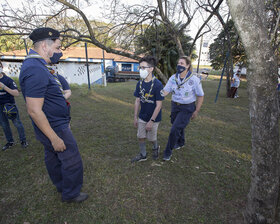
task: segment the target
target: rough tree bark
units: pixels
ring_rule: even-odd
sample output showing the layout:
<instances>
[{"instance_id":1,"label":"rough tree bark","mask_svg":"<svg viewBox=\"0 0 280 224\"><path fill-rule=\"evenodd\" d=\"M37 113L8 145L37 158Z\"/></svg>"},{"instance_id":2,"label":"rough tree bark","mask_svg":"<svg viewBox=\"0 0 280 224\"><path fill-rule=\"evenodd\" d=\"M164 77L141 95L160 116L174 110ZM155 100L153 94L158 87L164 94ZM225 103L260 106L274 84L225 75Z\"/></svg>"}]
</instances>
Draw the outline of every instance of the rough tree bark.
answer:
<instances>
[{"instance_id":1,"label":"rough tree bark","mask_svg":"<svg viewBox=\"0 0 280 224\"><path fill-rule=\"evenodd\" d=\"M248 82L249 104L249 109L252 133L252 157L251 184L246 209L244 215L246 223L258 224L259 223L275 223L277 202L279 193L279 124L278 97L276 89L277 83L277 64L267 32L267 22L263 0L227 0L229 5L230 11L236 27L243 42L249 63L247 78Z\"/></svg>"}]
</instances>

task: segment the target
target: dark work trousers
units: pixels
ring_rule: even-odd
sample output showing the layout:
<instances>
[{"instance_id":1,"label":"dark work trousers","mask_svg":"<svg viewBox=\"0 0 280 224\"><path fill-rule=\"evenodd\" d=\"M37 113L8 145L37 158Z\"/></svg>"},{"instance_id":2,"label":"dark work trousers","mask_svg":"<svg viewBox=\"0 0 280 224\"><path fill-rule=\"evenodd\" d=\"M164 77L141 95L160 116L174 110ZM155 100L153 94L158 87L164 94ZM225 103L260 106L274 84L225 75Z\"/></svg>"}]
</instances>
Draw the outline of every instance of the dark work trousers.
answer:
<instances>
[{"instance_id":1,"label":"dark work trousers","mask_svg":"<svg viewBox=\"0 0 280 224\"><path fill-rule=\"evenodd\" d=\"M178 105L177 103L173 102L171 102L171 123L172 125L169 136L165 151L164 152L164 156L170 156L175 145L181 146L185 144L184 130L188 124L192 115L196 108L195 102L194 102L190 104L182 104Z\"/></svg>"},{"instance_id":2,"label":"dark work trousers","mask_svg":"<svg viewBox=\"0 0 280 224\"><path fill-rule=\"evenodd\" d=\"M7 142L14 142L14 137L13 139L12 131L10 127L8 116L3 112L4 105L2 103L0 106L0 126L2 126ZM17 112L16 116L12 118L12 121L14 125L17 129L19 135L20 141L26 141L25 131L22 123L19 116L19 112Z\"/></svg>"},{"instance_id":3,"label":"dark work trousers","mask_svg":"<svg viewBox=\"0 0 280 224\"><path fill-rule=\"evenodd\" d=\"M62 192L62 199L71 199L77 197L80 193L82 187L83 181L83 166L81 157L78 148L77 144L69 127L55 133L63 140L66 147L66 150L62 152L56 152L52 146L50 141L44 136L38 136L38 138L44 146L45 150L45 162L48 173L53 183L56 187L58 192Z\"/></svg>"},{"instance_id":4,"label":"dark work trousers","mask_svg":"<svg viewBox=\"0 0 280 224\"><path fill-rule=\"evenodd\" d=\"M235 95L238 88L234 87L231 87L230 94L230 98L234 98Z\"/></svg>"}]
</instances>

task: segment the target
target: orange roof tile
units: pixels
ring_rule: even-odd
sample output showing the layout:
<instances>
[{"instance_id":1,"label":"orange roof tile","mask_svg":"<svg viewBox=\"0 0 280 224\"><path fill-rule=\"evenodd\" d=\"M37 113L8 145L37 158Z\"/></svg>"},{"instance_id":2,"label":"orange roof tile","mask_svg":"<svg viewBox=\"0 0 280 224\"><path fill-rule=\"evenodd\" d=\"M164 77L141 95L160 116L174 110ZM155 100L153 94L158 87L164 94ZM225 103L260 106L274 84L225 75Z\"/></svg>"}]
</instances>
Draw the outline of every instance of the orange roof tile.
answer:
<instances>
[{"instance_id":1,"label":"orange roof tile","mask_svg":"<svg viewBox=\"0 0 280 224\"><path fill-rule=\"evenodd\" d=\"M62 59L73 58L86 58L85 52L85 48L83 47L70 47L65 50L61 51L63 52L63 56ZM104 55L105 59L110 59L115 61L128 62L138 62L138 61L133 59L122 56L104 51ZM101 48L93 47L88 47L88 58L99 59L103 59L103 53ZM26 56L26 51L24 50L14 50L16 51L12 51L3 53L4 56Z\"/></svg>"}]
</instances>

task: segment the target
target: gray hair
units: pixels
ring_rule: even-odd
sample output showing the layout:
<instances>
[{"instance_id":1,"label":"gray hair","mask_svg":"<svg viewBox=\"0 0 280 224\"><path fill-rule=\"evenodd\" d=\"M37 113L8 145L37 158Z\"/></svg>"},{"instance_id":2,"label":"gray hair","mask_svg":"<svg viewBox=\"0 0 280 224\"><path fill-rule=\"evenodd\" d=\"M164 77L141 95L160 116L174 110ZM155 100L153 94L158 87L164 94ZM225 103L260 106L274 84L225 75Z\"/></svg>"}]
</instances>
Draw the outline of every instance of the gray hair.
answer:
<instances>
[{"instance_id":1,"label":"gray hair","mask_svg":"<svg viewBox=\"0 0 280 224\"><path fill-rule=\"evenodd\" d=\"M56 39L44 39L46 40L42 40L34 43L34 48L36 48L36 49L40 47L40 45L44 42L46 42L48 46L50 46L54 43Z\"/></svg>"}]
</instances>

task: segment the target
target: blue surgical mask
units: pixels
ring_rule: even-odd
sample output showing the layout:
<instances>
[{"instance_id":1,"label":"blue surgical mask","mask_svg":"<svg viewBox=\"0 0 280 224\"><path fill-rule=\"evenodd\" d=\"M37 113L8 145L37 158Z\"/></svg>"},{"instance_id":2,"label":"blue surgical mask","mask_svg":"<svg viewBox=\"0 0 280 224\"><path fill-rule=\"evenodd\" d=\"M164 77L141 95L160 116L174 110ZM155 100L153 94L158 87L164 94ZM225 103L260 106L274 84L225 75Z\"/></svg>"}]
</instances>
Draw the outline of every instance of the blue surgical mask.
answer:
<instances>
[{"instance_id":1,"label":"blue surgical mask","mask_svg":"<svg viewBox=\"0 0 280 224\"><path fill-rule=\"evenodd\" d=\"M52 57L50 58L51 62L51 64L57 64L58 63L60 58L63 56L62 52L58 53L54 53Z\"/></svg>"},{"instance_id":2,"label":"blue surgical mask","mask_svg":"<svg viewBox=\"0 0 280 224\"><path fill-rule=\"evenodd\" d=\"M176 67L177 71L177 73L181 73L187 69L183 66L179 65L177 65L177 69Z\"/></svg>"}]
</instances>

